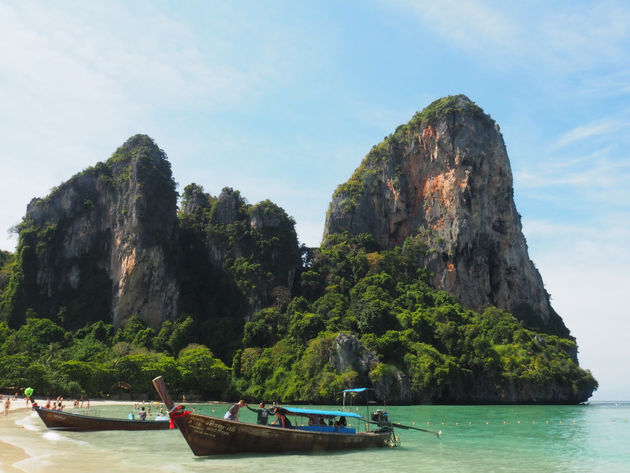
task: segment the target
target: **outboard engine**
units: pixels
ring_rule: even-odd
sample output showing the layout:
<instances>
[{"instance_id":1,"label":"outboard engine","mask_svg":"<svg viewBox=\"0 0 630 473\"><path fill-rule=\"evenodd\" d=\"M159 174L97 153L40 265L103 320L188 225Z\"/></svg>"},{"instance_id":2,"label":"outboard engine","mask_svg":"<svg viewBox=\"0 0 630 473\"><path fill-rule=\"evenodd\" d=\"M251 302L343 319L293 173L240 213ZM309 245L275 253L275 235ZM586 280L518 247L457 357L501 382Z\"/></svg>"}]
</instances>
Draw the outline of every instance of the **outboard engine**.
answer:
<instances>
[{"instance_id":1,"label":"outboard engine","mask_svg":"<svg viewBox=\"0 0 630 473\"><path fill-rule=\"evenodd\" d=\"M392 424L389 420L387 411L379 409L371 413L371 418L373 422L377 423L380 429L391 429Z\"/></svg>"}]
</instances>

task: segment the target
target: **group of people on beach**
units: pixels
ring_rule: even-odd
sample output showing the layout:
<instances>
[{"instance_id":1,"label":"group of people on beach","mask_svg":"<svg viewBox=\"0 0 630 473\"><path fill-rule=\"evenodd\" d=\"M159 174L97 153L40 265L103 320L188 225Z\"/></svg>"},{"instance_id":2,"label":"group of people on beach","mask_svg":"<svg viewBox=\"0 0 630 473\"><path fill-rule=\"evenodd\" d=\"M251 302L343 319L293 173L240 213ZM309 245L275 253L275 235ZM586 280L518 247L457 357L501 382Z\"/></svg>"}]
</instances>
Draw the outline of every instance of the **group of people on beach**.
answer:
<instances>
[{"instance_id":1,"label":"group of people on beach","mask_svg":"<svg viewBox=\"0 0 630 473\"><path fill-rule=\"evenodd\" d=\"M43 408L51 410L62 411L66 408L64 399L62 396L58 396L58 397L52 400L48 397ZM76 409L81 408L90 409L90 403L89 399L85 401L82 396L80 399L75 399L73 403L73 408ZM27 397L27 406L30 399ZM31 403L35 404L32 400Z\"/></svg>"},{"instance_id":2,"label":"group of people on beach","mask_svg":"<svg viewBox=\"0 0 630 473\"><path fill-rule=\"evenodd\" d=\"M46 402L43 407L47 409L61 411L65 409L64 398L60 396L53 399L47 398ZM6 395L6 400L3 394L0 394L0 405L4 405L4 415L8 415L12 402L17 400L21 397L17 392L13 395ZM82 398L74 400L74 409L81 408L90 409L90 401ZM34 408L37 404L32 397L32 388L30 394L26 388L24 398L27 407L31 404Z\"/></svg>"},{"instance_id":3,"label":"group of people on beach","mask_svg":"<svg viewBox=\"0 0 630 473\"><path fill-rule=\"evenodd\" d=\"M145 420L154 414L156 417L165 416L164 407L157 402L149 403L146 407L144 401L141 403L135 402L133 411L129 413L128 418L132 420L137 416L139 420ZM152 412L152 406L153 405L154 409Z\"/></svg>"}]
</instances>

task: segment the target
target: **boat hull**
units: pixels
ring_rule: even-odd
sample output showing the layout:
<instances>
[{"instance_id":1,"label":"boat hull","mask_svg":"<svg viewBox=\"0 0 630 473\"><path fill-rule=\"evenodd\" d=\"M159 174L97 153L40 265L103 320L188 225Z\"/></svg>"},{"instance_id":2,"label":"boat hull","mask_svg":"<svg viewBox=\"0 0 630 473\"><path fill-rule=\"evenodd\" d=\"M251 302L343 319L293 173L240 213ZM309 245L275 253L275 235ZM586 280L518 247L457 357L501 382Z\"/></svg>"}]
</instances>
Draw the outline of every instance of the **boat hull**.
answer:
<instances>
[{"instance_id":1,"label":"boat hull","mask_svg":"<svg viewBox=\"0 0 630 473\"><path fill-rule=\"evenodd\" d=\"M206 416L200 414L190 413L173 419L195 455L200 456L243 453L314 452L340 450L374 448L383 447L389 445L391 432L366 432L354 434L327 432L315 432L296 428L288 429L277 427L257 425Z\"/></svg>"},{"instance_id":2,"label":"boat hull","mask_svg":"<svg viewBox=\"0 0 630 473\"><path fill-rule=\"evenodd\" d=\"M48 429L72 431L92 431L115 430L125 430L129 431L142 430L169 430L169 421L147 421L123 419L107 418L88 416L46 409L41 407L33 407Z\"/></svg>"}]
</instances>

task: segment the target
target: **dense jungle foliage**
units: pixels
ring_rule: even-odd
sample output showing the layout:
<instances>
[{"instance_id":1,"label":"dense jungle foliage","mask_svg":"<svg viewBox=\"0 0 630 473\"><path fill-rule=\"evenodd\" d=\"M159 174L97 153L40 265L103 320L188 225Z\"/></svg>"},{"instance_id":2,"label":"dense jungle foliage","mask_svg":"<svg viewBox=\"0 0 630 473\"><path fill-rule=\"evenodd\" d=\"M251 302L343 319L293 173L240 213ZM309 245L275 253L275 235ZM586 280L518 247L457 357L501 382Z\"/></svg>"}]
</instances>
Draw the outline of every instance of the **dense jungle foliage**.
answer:
<instances>
[{"instance_id":1,"label":"dense jungle foliage","mask_svg":"<svg viewBox=\"0 0 630 473\"><path fill-rule=\"evenodd\" d=\"M158 334L134 316L119 330L101 320L74 331L67 331L48 318L31 317L17 330L0 321L0 385L4 390L34 386L40 394L75 396L103 396L121 393L152 393L151 378L163 374L175 394L197 394L204 398L231 398L262 399L283 402L336 402L341 389L361 385L380 385L380 392L399 394L396 373L405 373L410 382L414 402L469 402L468 392L483 379L495 389L543 388L551 384L566 386L578 393L598 386L590 373L577 366L575 340L529 331L507 312L491 307L480 313L470 311L451 300L446 293L431 288L426 282L424 270L416 268L418 253L426 250L420 238L411 238L393 251L377 251L370 236L331 235L321 248L303 250L303 267L292 297L278 298L254 315L241 331L220 334L237 342L231 358L217 356L211 347L199 343L199 321L184 316L178 321L164 323ZM352 333L379 358L365 374L354 370L336 371L332 358L334 341L339 333Z\"/></svg>"},{"instance_id":2,"label":"dense jungle foliage","mask_svg":"<svg viewBox=\"0 0 630 473\"><path fill-rule=\"evenodd\" d=\"M201 186L192 183L184 189L179 217L179 248L178 278L180 290L179 311L193 319L196 342L208 345L218 356L227 361L231 361L233 355L241 346L241 336L245 322L255 312L277 301L291 299L289 281L299 269L301 260L294 220L281 208L267 200L251 206L238 192L225 187L217 198L204 192Z\"/></svg>"}]
</instances>

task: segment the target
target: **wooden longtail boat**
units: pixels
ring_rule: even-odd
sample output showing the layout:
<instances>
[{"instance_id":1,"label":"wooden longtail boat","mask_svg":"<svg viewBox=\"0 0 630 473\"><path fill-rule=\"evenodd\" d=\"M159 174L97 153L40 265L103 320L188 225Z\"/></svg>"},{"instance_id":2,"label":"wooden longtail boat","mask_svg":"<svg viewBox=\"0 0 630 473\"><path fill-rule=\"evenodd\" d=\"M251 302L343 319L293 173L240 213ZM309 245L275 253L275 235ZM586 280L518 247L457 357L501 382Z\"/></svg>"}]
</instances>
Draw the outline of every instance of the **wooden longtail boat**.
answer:
<instances>
[{"instance_id":1,"label":"wooden longtail boat","mask_svg":"<svg viewBox=\"0 0 630 473\"><path fill-rule=\"evenodd\" d=\"M384 426L374 431L357 432L353 429L330 426L302 426L290 428L252 424L208 416L183 410L183 406L175 406L169 395L163 378L159 376L153 380L153 384L166 406L172 419L179 429L195 455L200 456L223 454L248 453L313 452L333 450L359 449L390 446L394 444L395 437L391 428ZM289 415L330 418L340 416L361 420L360 415L349 412L300 409L277 407Z\"/></svg>"},{"instance_id":2,"label":"wooden longtail boat","mask_svg":"<svg viewBox=\"0 0 630 473\"><path fill-rule=\"evenodd\" d=\"M48 429L71 431L88 431L121 430L133 431L142 430L169 430L169 420L159 420L149 421L111 418L107 418L76 414L66 412L47 409L37 406L33 406L33 410L35 410Z\"/></svg>"}]
</instances>

